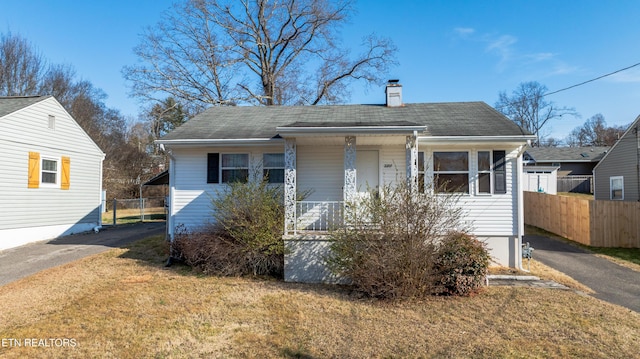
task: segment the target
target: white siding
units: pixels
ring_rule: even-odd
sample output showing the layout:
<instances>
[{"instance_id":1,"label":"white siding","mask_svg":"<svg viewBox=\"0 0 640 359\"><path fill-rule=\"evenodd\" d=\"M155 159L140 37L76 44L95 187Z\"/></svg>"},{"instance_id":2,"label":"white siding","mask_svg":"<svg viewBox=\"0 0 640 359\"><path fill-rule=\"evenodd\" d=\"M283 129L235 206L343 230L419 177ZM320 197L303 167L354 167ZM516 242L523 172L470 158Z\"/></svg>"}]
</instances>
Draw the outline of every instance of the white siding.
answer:
<instances>
[{"instance_id":1,"label":"white siding","mask_svg":"<svg viewBox=\"0 0 640 359\"><path fill-rule=\"evenodd\" d=\"M400 145L401 146L392 146L384 147L380 152L380 158L382 170L382 182L385 184L392 184L399 180L406 180L406 151L404 146Z\"/></svg>"},{"instance_id":2,"label":"white siding","mask_svg":"<svg viewBox=\"0 0 640 359\"><path fill-rule=\"evenodd\" d=\"M469 151L470 194L462 197L459 204L465 212L467 222L472 226L472 233L487 242L494 257L501 265L516 266L519 253L517 246L518 225L517 180L517 147L502 148L475 146L437 146L421 144L419 150L424 153L427 162L426 181L433 176L430 166L433 151ZM211 198L224 189L225 185L206 184L207 153L250 153L255 162L265 152L283 151L272 147L246 147L244 148L225 148L173 149L174 165L172 209L173 225L183 224L192 229L205 224L211 217ZM343 199L344 172L344 146L335 142L324 145L297 143L297 186L299 191L309 189L313 191L307 200L316 201L339 201ZM505 150L507 155L506 176L507 194L476 195L477 168L477 151L492 151ZM393 183L406 178L406 151L404 145L395 144L384 146L358 146L356 150L379 150L381 183Z\"/></svg>"},{"instance_id":3,"label":"white siding","mask_svg":"<svg viewBox=\"0 0 640 359\"><path fill-rule=\"evenodd\" d=\"M425 156L427 163L427 180L433 177L432 165L432 156L434 151L469 151L470 183L470 194L461 196L459 204L464 210L467 223L472 226L472 233L479 236L510 236L517 235L517 195L516 191L517 177L517 150L506 150L507 157L506 180L507 194L475 195L476 190L477 170L477 154L478 150L482 151L501 150L500 148L478 149L466 148L422 147L421 151L425 150Z\"/></svg>"},{"instance_id":4,"label":"white siding","mask_svg":"<svg viewBox=\"0 0 640 359\"><path fill-rule=\"evenodd\" d=\"M251 166L249 171L251 175L262 175L261 167L262 153L280 153L284 151L283 147L264 147L249 147L241 148L237 147L185 149L172 149L172 155L174 159L174 168L170 180L173 187L170 212L173 217L172 227L183 225L188 229L195 229L211 222L212 208L211 200L226 188L226 184L207 184L207 153L249 153Z\"/></svg>"},{"instance_id":5,"label":"white siding","mask_svg":"<svg viewBox=\"0 0 640 359\"><path fill-rule=\"evenodd\" d=\"M297 186L299 191L313 190L307 200L314 201L341 201L343 198L344 174L344 146L297 146Z\"/></svg>"},{"instance_id":6,"label":"white siding","mask_svg":"<svg viewBox=\"0 0 640 359\"><path fill-rule=\"evenodd\" d=\"M50 98L0 118L0 153L5 161L0 171L0 248L7 248L31 241L52 238L59 235L79 232L98 225L100 221L101 172L103 155L101 151L55 99ZM41 157L51 157L59 160L64 156L70 158L70 190L46 187L42 185L38 188L27 188L29 152L39 152ZM48 129L49 115L55 116L55 129Z\"/></svg>"}]
</instances>

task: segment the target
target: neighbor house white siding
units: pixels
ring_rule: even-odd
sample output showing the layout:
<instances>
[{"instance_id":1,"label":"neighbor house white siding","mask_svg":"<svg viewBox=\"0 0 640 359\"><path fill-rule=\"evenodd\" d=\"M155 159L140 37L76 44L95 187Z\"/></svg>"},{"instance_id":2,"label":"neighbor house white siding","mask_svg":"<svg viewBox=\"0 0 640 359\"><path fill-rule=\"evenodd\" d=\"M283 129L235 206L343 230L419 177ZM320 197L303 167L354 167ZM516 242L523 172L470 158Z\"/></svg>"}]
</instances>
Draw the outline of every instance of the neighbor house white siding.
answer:
<instances>
[{"instance_id":1,"label":"neighbor house white siding","mask_svg":"<svg viewBox=\"0 0 640 359\"><path fill-rule=\"evenodd\" d=\"M4 160L0 175L0 249L9 248L26 243L89 230L101 224L100 216L102 169L103 153L80 127L54 98L49 98L0 118L0 153ZM29 152L40 154L40 161L44 158L58 161L58 174L61 170L61 159L66 156L70 162L69 189L60 188L60 178L55 186L40 183L38 188L28 188ZM50 128L49 123L50 115L55 117L55 126Z\"/></svg>"}]
</instances>

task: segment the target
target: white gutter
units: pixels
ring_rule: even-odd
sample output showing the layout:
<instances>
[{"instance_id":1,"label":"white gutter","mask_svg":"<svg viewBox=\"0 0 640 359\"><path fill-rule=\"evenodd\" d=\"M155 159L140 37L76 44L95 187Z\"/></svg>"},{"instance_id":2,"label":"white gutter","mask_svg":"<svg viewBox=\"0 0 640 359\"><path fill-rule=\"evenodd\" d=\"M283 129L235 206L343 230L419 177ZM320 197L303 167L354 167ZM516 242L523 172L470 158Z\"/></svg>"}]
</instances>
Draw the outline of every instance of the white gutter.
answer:
<instances>
[{"instance_id":1,"label":"white gutter","mask_svg":"<svg viewBox=\"0 0 640 359\"><path fill-rule=\"evenodd\" d=\"M521 143L525 141L529 142L531 140L535 139L535 136L529 135L521 135L519 136L423 136L418 138L419 141L425 143L457 143L480 142L512 142Z\"/></svg>"},{"instance_id":2,"label":"white gutter","mask_svg":"<svg viewBox=\"0 0 640 359\"><path fill-rule=\"evenodd\" d=\"M414 133L415 131L424 132L428 126L420 125L415 126L358 126L336 127L305 127L276 127L276 131L281 135L294 135L299 136L329 134L335 135L348 134L386 134L397 133L399 134Z\"/></svg>"},{"instance_id":3,"label":"white gutter","mask_svg":"<svg viewBox=\"0 0 640 359\"><path fill-rule=\"evenodd\" d=\"M284 143L284 140L280 138L243 138L239 139L190 139L168 140L156 140L154 142L163 146L184 146L199 145L220 146L251 145L279 145Z\"/></svg>"}]
</instances>

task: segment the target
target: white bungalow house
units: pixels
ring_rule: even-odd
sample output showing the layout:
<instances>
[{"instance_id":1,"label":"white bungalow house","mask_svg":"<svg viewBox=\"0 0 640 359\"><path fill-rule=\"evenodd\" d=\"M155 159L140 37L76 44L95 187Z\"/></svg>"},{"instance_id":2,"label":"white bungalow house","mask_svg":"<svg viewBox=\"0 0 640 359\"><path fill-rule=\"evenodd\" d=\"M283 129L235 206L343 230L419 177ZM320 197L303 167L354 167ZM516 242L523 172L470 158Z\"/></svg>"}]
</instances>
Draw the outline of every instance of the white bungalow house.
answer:
<instances>
[{"instance_id":1,"label":"white bungalow house","mask_svg":"<svg viewBox=\"0 0 640 359\"><path fill-rule=\"evenodd\" d=\"M55 98L48 96L28 97L0 97L0 152L3 156L4 165L0 172L0 250L32 242L90 230L101 224L100 206L102 185L102 165L104 154Z\"/></svg>"},{"instance_id":2,"label":"white bungalow house","mask_svg":"<svg viewBox=\"0 0 640 359\"><path fill-rule=\"evenodd\" d=\"M314 235L328 229L340 214L344 203L361 191L407 178L419 184L418 177L451 181L463 194L461 202L474 234L486 242L498 264L518 268L521 264L521 239L524 233L522 202L522 153L528 141L534 138L487 104L480 102L403 104L402 99L402 86L390 82L386 89L387 105L345 105L331 106L213 107L196 116L158 141L170 153L170 203L168 229L171 238L178 225L196 229L211 218L211 200L227 182L241 178L251 180L268 173L268 181L284 184L285 193L285 243L289 251L285 256L285 281L319 282L332 280L321 261L328 244L324 236ZM312 190L311 195L302 202L296 202L296 191Z\"/></svg>"}]
</instances>

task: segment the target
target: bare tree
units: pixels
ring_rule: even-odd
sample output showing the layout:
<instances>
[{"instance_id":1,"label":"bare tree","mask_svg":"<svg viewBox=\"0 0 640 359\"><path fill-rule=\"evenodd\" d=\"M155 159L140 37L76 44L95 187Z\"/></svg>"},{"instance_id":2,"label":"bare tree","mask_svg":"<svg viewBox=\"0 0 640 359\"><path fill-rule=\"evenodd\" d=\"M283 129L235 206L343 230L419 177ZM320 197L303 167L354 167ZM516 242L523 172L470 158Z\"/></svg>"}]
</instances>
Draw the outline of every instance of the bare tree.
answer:
<instances>
[{"instance_id":1,"label":"bare tree","mask_svg":"<svg viewBox=\"0 0 640 359\"><path fill-rule=\"evenodd\" d=\"M0 96L21 96L36 95L42 77L45 71L45 62L42 57L32 46L27 40L19 36L9 33L5 35L0 33Z\"/></svg>"},{"instance_id":2,"label":"bare tree","mask_svg":"<svg viewBox=\"0 0 640 359\"><path fill-rule=\"evenodd\" d=\"M178 102L172 97L168 97L163 101L152 106L146 115L149 124L152 141L160 138L187 121L189 115L182 104Z\"/></svg>"},{"instance_id":3,"label":"bare tree","mask_svg":"<svg viewBox=\"0 0 640 359\"><path fill-rule=\"evenodd\" d=\"M149 167L149 156L134 143L130 142L127 121L118 110L106 107L104 101L107 96L101 89L94 87L90 81L76 80L76 72L71 65L51 65L46 68L44 59L25 38L10 34L0 34L0 96L50 95L55 97L106 155L104 163L103 183L110 196L119 197L128 197L137 192L139 187L134 182L137 177L143 177L144 173Z\"/></svg>"},{"instance_id":4,"label":"bare tree","mask_svg":"<svg viewBox=\"0 0 640 359\"><path fill-rule=\"evenodd\" d=\"M382 82L389 65L395 65L393 55L395 48L390 40L379 39L372 35L365 39L363 53L353 57L348 50L340 47L338 36L340 27L353 11L353 0L293 0L277 1L255 0L189 0L185 3L175 5L174 11L165 14L163 20L154 28L147 29L140 44L134 50L141 63L123 68L124 77L131 83L133 96L149 99L171 96L183 104L195 104L201 108L212 105L233 105L239 103L271 105L335 103L343 101L348 97L347 86L351 81L362 80L370 84Z\"/></svg>"},{"instance_id":5,"label":"bare tree","mask_svg":"<svg viewBox=\"0 0 640 359\"><path fill-rule=\"evenodd\" d=\"M597 114L586 120L583 126L574 128L565 141L572 147L587 146L611 146L624 134L625 130L628 126L607 126L604 116L601 114Z\"/></svg>"},{"instance_id":6,"label":"bare tree","mask_svg":"<svg viewBox=\"0 0 640 359\"><path fill-rule=\"evenodd\" d=\"M563 145L563 141L557 138L553 137L547 137L540 141L539 146L542 147L560 147Z\"/></svg>"},{"instance_id":7,"label":"bare tree","mask_svg":"<svg viewBox=\"0 0 640 359\"><path fill-rule=\"evenodd\" d=\"M560 118L566 115L575 116L579 116L575 109L564 107L558 107L552 102L544 99L547 87L537 82L526 82L520 84L509 97L504 91L499 94L499 99L495 105L496 109L509 118L523 129L528 131L536 136L537 140L534 146L539 146L544 139L545 135L542 131L544 126L548 124L550 120Z\"/></svg>"}]
</instances>

